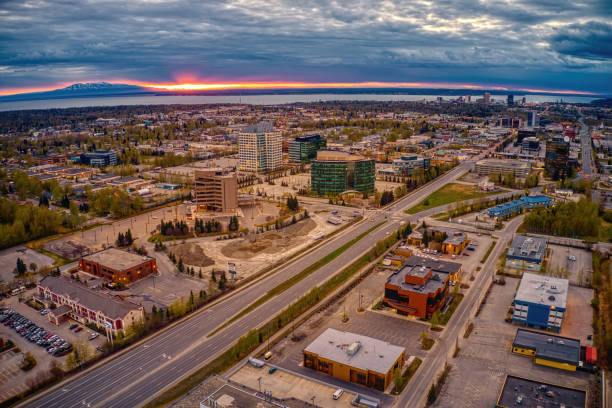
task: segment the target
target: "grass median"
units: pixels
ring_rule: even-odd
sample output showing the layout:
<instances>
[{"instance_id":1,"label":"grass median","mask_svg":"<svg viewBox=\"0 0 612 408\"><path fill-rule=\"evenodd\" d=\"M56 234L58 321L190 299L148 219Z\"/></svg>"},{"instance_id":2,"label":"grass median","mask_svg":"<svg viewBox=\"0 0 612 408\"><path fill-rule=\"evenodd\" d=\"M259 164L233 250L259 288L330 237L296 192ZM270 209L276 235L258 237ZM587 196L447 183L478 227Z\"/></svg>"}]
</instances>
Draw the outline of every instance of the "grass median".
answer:
<instances>
[{"instance_id":1,"label":"grass median","mask_svg":"<svg viewBox=\"0 0 612 408\"><path fill-rule=\"evenodd\" d=\"M371 232L375 230L386 222L386 220L375 225L366 231L306 268L290 279L283 282L270 290L266 293L212 332L206 337L210 337L252 311L274 297L283 292L307 277L320 268L333 260Z\"/></svg>"},{"instance_id":2,"label":"grass median","mask_svg":"<svg viewBox=\"0 0 612 408\"><path fill-rule=\"evenodd\" d=\"M456 202L483 197L494 194L499 194L499 191L491 192L482 192L478 191L478 186L458 183L448 183L422 200L419 204L408 209L405 213L414 214L432 208Z\"/></svg>"},{"instance_id":3,"label":"grass median","mask_svg":"<svg viewBox=\"0 0 612 408\"><path fill-rule=\"evenodd\" d=\"M497 242L496 241L492 241L489 247L480 262L484 264L490 255L495 246Z\"/></svg>"}]
</instances>

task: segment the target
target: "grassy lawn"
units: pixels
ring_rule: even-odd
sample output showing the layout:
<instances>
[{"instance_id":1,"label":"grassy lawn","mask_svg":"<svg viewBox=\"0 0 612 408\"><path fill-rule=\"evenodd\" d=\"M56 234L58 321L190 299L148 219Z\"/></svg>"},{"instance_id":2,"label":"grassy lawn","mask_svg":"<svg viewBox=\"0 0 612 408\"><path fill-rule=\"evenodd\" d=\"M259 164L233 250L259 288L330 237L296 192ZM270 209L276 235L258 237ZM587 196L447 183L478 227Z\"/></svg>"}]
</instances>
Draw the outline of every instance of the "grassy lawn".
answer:
<instances>
[{"instance_id":1,"label":"grassy lawn","mask_svg":"<svg viewBox=\"0 0 612 408\"><path fill-rule=\"evenodd\" d=\"M421 211L454 202L483 197L490 195L498 194L504 191L488 192L482 192L478 191L478 187L479 186L455 183L450 183L443 186L443 187L431 194L418 204L405 211L409 214L415 214Z\"/></svg>"}]
</instances>

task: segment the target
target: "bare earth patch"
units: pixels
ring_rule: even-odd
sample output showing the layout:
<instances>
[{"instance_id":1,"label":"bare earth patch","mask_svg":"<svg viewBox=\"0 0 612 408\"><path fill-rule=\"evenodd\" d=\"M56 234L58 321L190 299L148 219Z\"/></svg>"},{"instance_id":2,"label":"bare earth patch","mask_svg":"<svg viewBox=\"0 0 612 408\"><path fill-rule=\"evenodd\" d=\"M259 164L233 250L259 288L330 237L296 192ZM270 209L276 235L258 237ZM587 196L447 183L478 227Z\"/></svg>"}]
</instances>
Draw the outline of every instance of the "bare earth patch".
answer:
<instances>
[{"instance_id":1,"label":"bare earth patch","mask_svg":"<svg viewBox=\"0 0 612 408\"><path fill-rule=\"evenodd\" d=\"M215 262L209 257L205 253L202 247L195 243L184 243L172 247L171 250L173 252L177 259L182 259L184 263L189 265L201 267L213 266Z\"/></svg>"}]
</instances>

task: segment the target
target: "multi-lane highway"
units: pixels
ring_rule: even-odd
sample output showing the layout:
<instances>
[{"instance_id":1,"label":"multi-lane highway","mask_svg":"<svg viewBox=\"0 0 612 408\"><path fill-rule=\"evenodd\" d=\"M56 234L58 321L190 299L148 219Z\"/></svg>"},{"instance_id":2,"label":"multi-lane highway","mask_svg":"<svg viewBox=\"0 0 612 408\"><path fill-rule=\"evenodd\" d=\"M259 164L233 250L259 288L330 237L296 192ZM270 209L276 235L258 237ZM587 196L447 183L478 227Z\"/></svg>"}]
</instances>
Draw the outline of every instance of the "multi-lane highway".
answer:
<instances>
[{"instance_id":1,"label":"multi-lane highway","mask_svg":"<svg viewBox=\"0 0 612 408\"><path fill-rule=\"evenodd\" d=\"M82 375L34 401L28 401L27 405L34 407L135 407L148 400L163 388L202 365L229 346L250 329L265 323L281 309L352 262L386 236L399 228L401 221L407 219L404 210L416 204L428 195L466 172L472 165L468 161L421 189L407 196L392 206L391 211L373 211L367 218L373 220L362 222L265 278L234 295L191 317L112 360ZM313 263L386 218L387 222L366 236L338 257L292 287L212 336L205 336L279 283L289 279Z\"/></svg>"},{"instance_id":2,"label":"multi-lane highway","mask_svg":"<svg viewBox=\"0 0 612 408\"><path fill-rule=\"evenodd\" d=\"M587 125L583 122L581 117L580 122L580 129L579 133L581 141L582 147L582 160L581 158L582 166L581 164L582 169L580 173L584 177L589 177L593 176L592 170L594 166L592 154L591 139L589 130Z\"/></svg>"}]
</instances>

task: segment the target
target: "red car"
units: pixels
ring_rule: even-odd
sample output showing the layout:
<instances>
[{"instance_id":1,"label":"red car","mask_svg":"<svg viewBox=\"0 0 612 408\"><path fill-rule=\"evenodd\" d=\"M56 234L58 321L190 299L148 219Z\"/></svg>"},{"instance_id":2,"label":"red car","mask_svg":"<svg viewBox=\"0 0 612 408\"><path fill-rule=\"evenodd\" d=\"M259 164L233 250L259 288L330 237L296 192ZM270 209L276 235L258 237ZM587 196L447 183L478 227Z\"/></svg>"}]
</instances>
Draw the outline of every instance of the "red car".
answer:
<instances>
[{"instance_id":1,"label":"red car","mask_svg":"<svg viewBox=\"0 0 612 408\"><path fill-rule=\"evenodd\" d=\"M76 333L77 333L83 330L83 327L80 326L73 331Z\"/></svg>"}]
</instances>

